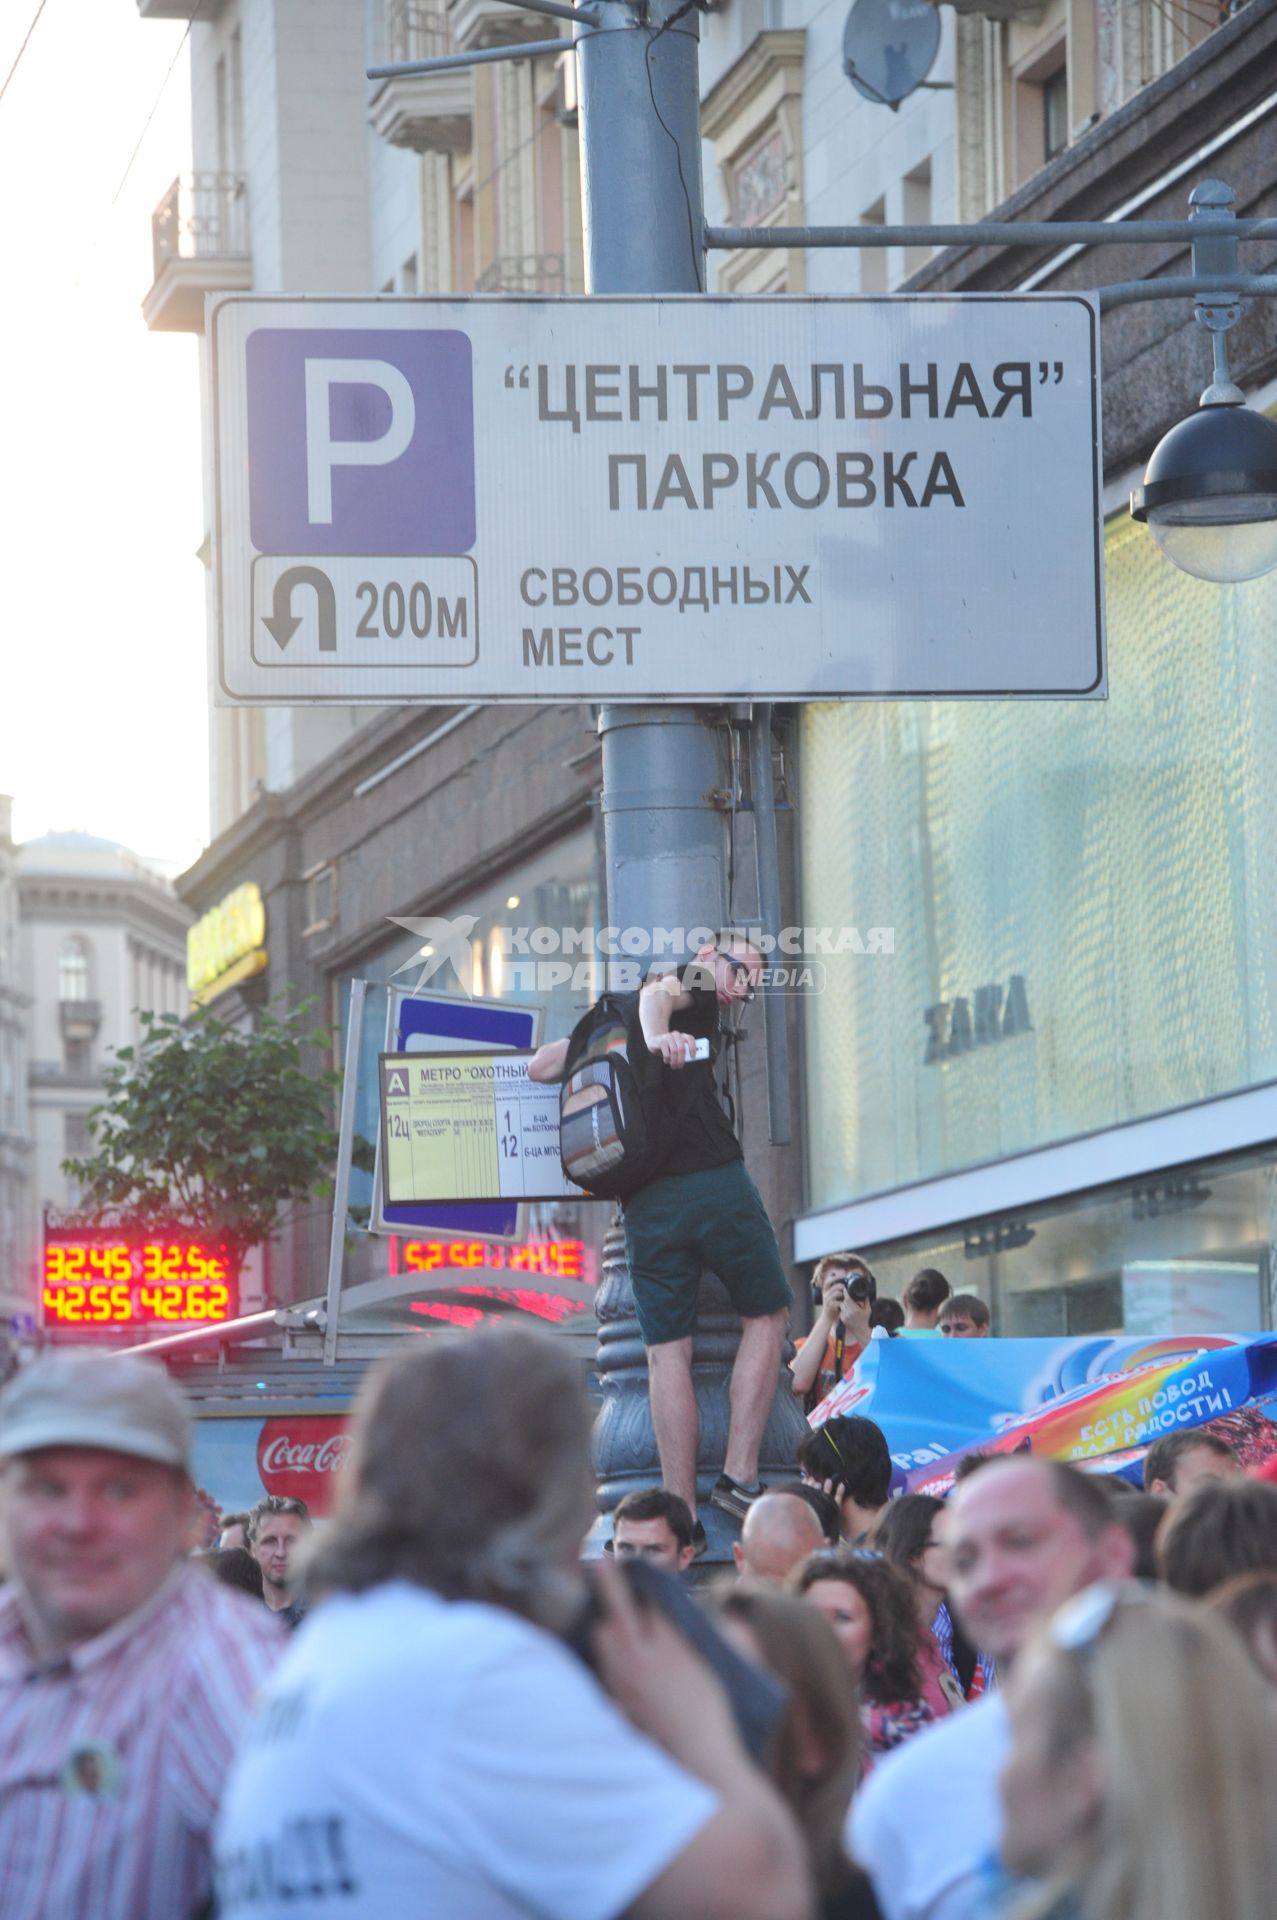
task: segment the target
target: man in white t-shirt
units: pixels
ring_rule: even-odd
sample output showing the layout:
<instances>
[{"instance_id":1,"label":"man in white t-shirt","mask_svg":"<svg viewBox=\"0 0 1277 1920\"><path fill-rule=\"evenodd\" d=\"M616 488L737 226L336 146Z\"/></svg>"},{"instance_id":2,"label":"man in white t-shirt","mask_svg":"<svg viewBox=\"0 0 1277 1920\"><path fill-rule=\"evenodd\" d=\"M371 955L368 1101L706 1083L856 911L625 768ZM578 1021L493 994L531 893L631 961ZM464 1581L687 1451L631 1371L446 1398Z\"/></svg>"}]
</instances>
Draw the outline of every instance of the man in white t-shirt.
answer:
<instances>
[{"instance_id":1,"label":"man in white t-shirt","mask_svg":"<svg viewBox=\"0 0 1277 1920\"><path fill-rule=\"evenodd\" d=\"M996 1692L923 1732L880 1762L853 1806L848 1827L848 1846L871 1876L884 1920L982 1920L990 1913L989 1895L1002 1825L998 1778L1009 1745L1004 1705ZM951 1602L970 1639L994 1659L1002 1676L1031 1632L1069 1598L1097 1580L1127 1578L1134 1562L1131 1536L1113 1519L1112 1503L1095 1481L1068 1465L1020 1457L992 1461L961 1483L953 1499L949 1533Z\"/></svg>"},{"instance_id":2,"label":"man in white t-shirt","mask_svg":"<svg viewBox=\"0 0 1277 1920\"><path fill-rule=\"evenodd\" d=\"M603 1566L593 1655L602 1684L561 1638L586 1594L577 1554L594 1506L588 1453L589 1413L575 1359L553 1338L517 1328L423 1345L384 1370L356 1418L354 1455L336 1515L309 1566L309 1590L319 1602L295 1640L242 1746L224 1801L216 1848L219 1920L378 1920L414 1914L448 1920L615 1920L808 1920L811 1908L802 1841L788 1811L742 1748L721 1685L664 1616L636 1607L621 1569Z\"/></svg>"}]
</instances>

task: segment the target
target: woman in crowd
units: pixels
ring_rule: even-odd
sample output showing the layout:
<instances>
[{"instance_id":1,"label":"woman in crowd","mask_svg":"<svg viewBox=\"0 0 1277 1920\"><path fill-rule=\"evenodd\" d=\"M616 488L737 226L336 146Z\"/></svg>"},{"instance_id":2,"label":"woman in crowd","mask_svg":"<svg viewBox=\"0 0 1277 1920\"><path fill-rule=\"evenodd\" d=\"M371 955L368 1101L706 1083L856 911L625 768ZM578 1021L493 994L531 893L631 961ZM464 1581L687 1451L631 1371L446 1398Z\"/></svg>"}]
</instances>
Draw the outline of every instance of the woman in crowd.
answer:
<instances>
[{"instance_id":1,"label":"woman in crowd","mask_svg":"<svg viewBox=\"0 0 1277 1920\"><path fill-rule=\"evenodd\" d=\"M1010 1873L1040 1882L1035 1894L1014 1910L1017 1920L1271 1920L1277 1876L1277 1734L1245 1658L1224 1624L1206 1610L1154 1589L1133 1585L1092 1587L1068 1603L1018 1658L1006 1689L1012 1743L1001 1779L1005 1818L1002 1861Z\"/></svg>"},{"instance_id":2,"label":"woman in crowd","mask_svg":"<svg viewBox=\"0 0 1277 1920\"><path fill-rule=\"evenodd\" d=\"M836 1634L853 1681L859 1691L865 1750L863 1770L867 1772L874 1757L890 1750L936 1719L937 1713L923 1695L913 1594L906 1579L879 1555L841 1547L812 1554L792 1574L790 1586L827 1619Z\"/></svg>"},{"instance_id":3,"label":"woman in crowd","mask_svg":"<svg viewBox=\"0 0 1277 1920\"><path fill-rule=\"evenodd\" d=\"M861 1737L854 1695L845 1683L845 1663L834 1630L803 1601L769 1584L744 1580L721 1586L706 1597L722 1633L743 1656L772 1673L787 1689L790 1703L772 1746L771 1778L794 1812L807 1839L820 1905L820 1920L878 1920L878 1909L867 1876L847 1859L843 1839L847 1810L859 1778Z\"/></svg>"},{"instance_id":4,"label":"woman in crowd","mask_svg":"<svg viewBox=\"0 0 1277 1920\"><path fill-rule=\"evenodd\" d=\"M942 1532L947 1518L945 1501L930 1495L903 1495L889 1503L874 1532L874 1545L908 1582L914 1598L923 1696L938 1715L961 1704L974 1693L984 1692L984 1676L976 1653L957 1628L947 1606L948 1554Z\"/></svg>"}]
</instances>

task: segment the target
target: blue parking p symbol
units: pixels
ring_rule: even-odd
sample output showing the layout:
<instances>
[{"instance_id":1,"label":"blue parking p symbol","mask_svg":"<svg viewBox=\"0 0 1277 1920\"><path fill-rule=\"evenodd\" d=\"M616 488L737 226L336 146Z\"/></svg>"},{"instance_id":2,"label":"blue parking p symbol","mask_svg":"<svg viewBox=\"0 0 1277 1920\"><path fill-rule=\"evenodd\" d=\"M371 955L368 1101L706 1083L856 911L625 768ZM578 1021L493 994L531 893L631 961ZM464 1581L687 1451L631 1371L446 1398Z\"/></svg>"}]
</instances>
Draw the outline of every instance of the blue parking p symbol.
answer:
<instances>
[{"instance_id":1,"label":"blue parking p symbol","mask_svg":"<svg viewBox=\"0 0 1277 1920\"><path fill-rule=\"evenodd\" d=\"M475 469L471 346L468 336L455 329L359 330L255 329L247 343L250 538L259 552L280 555L438 555L466 553L475 540Z\"/></svg>"}]
</instances>

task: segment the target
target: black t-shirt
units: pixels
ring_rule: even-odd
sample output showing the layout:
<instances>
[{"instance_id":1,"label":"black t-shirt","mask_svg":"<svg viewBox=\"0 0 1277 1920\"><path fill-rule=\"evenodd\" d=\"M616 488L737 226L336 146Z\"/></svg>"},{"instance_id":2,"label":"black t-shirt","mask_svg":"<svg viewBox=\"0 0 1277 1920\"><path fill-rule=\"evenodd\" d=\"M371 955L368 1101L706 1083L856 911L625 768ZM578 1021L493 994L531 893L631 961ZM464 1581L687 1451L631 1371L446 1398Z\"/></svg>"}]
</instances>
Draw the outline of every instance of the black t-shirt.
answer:
<instances>
[{"instance_id":1,"label":"black t-shirt","mask_svg":"<svg viewBox=\"0 0 1277 1920\"><path fill-rule=\"evenodd\" d=\"M719 1004L709 971L692 963L680 970L680 981L691 996L692 1006L674 1012L669 1028L711 1040L710 1060L688 1062L680 1069L669 1069L654 1056L649 1056L661 1080L662 1122L667 1149L658 1173L662 1175L684 1174L726 1165L743 1157L741 1147L718 1097L714 1076L718 1058ZM632 1048L646 1046L638 1016L638 994L633 994Z\"/></svg>"},{"instance_id":2,"label":"black t-shirt","mask_svg":"<svg viewBox=\"0 0 1277 1920\"><path fill-rule=\"evenodd\" d=\"M858 1869L854 1869L852 1878L835 1893L827 1894L822 1900L819 1908L820 1920L881 1920L881 1915L869 1878Z\"/></svg>"}]
</instances>

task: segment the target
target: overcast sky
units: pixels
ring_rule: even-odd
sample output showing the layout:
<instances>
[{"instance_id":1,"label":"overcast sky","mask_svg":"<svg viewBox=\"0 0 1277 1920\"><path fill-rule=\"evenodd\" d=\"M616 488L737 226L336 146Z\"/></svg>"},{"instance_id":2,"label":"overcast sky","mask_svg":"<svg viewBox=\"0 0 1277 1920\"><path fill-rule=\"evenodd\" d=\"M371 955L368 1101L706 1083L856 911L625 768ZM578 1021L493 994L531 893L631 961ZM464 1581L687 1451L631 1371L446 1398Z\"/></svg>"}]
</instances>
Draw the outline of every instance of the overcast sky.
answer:
<instances>
[{"instance_id":1,"label":"overcast sky","mask_svg":"<svg viewBox=\"0 0 1277 1920\"><path fill-rule=\"evenodd\" d=\"M174 868L190 863L208 836L204 571L195 556L204 534L201 493L197 340L148 332L139 308L152 279L150 214L175 175L189 169L189 82L183 22L140 20L134 0L47 0L0 104L0 249L5 291L0 311L0 601L3 641L0 687L0 790L14 795L17 838L73 827L97 833ZM8 73L40 0L8 0L0 9L0 83Z\"/></svg>"}]
</instances>

